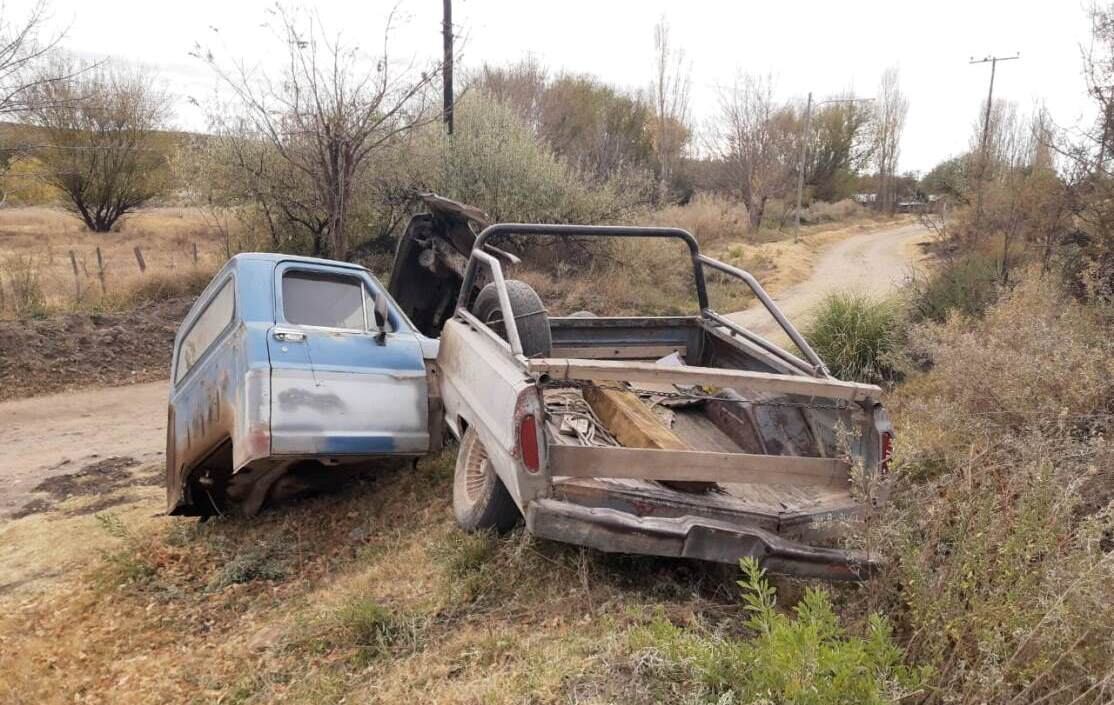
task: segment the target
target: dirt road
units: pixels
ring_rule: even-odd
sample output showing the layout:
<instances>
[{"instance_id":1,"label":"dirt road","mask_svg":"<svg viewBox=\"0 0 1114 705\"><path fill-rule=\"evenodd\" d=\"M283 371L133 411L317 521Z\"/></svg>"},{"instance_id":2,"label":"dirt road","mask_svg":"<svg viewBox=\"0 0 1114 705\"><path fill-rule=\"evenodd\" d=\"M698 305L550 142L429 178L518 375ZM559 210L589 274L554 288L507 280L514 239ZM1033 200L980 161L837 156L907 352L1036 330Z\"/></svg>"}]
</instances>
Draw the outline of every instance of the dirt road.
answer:
<instances>
[{"instance_id":1,"label":"dirt road","mask_svg":"<svg viewBox=\"0 0 1114 705\"><path fill-rule=\"evenodd\" d=\"M928 230L917 224L904 224L899 226L856 235L836 243L821 252L808 279L771 295L779 307L798 328L804 325L812 308L829 294L841 291L856 292L873 296L883 296L893 291L906 277L920 257L917 245L929 238ZM732 319L764 336L777 338L780 329L763 307L759 306L729 315Z\"/></svg>"},{"instance_id":2,"label":"dirt road","mask_svg":"<svg viewBox=\"0 0 1114 705\"><path fill-rule=\"evenodd\" d=\"M142 463L160 462L164 451L167 408L167 382L155 382L43 396L0 403L0 502L0 518L18 511L34 498L33 488L47 478L78 472L86 466L111 457L131 458Z\"/></svg>"},{"instance_id":3,"label":"dirt road","mask_svg":"<svg viewBox=\"0 0 1114 705\"><path fill-rule=\"evenodd\" d=\"M45 396L0 403L0 517L10 516L35 499L34 487L45 479L79 471L84 467L111 457L131 458L144 464L161 462L165 440L167 382L157 382ZM854 235L823 250L809 279L774 295L776 300L793 322L801 323L810 308L830 292L845 289L883 295L900 282L917 256L915 245L927 237L927 232L914 224ZM731 315L765 335L773 333L773 322L763 310L751 310Z\"/></svg>"}]
</instances>

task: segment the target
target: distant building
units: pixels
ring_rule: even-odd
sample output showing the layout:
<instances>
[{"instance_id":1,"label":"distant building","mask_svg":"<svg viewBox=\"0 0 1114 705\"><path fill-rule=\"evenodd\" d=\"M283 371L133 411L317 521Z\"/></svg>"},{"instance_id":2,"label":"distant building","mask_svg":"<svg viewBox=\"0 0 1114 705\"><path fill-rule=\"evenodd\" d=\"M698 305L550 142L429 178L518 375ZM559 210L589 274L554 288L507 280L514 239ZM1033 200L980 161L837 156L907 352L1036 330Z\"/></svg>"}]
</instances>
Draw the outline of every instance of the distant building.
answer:
<instances>
[{"instance_id":1,"label":"distant building","mask_svg":"<svg viewBox=\"0 0 1114 705\"><path fill-rule=\"evenodd\" d=\"M916 213L928 211L929 203L925 201L912 200L898 202L896 205L896 211L900 213Z\"/></svg>"}]
</instances>

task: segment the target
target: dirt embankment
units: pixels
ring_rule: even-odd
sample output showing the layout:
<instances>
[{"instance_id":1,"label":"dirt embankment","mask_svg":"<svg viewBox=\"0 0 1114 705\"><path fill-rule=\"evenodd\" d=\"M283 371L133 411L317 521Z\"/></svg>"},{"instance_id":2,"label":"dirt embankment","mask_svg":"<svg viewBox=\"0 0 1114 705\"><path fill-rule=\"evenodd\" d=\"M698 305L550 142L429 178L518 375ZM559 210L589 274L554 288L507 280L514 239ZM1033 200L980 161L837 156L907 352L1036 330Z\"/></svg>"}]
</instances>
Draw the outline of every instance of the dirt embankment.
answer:
<instances>
[{"instance_id":1,"label":"dirt embankment","mask_svg":"<svg viewBox=\"0 0 1114 705\"><path fill-rule=\"evenodd\" d=\"M193 298L180 298L145 305L124 313L76 313L36 320L16 321L0 321L0 401L89 387L113 386L164 379L168 374L173 339L178 325L191 306Z\"/></svg>"}]
</instances>

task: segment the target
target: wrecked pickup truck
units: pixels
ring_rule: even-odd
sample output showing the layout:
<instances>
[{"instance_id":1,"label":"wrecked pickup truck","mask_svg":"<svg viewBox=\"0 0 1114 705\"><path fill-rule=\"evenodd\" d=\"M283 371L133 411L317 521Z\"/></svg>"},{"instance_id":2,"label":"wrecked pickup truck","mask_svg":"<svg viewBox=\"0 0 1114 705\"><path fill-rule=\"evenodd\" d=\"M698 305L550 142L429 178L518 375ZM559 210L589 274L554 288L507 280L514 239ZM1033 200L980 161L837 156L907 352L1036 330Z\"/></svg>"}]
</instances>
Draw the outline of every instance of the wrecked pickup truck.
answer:
<instances>
[{"instance_id":1,"label":"wrecked pickup truck","mask_svg":"<svg viewBox=\"0 0 1114 705\"><path fill-rule=\"evenodd\" d=\"M750 274L702 254L691 233L671 228L486 223L480 211L434 196L424 198L430 212L413 217L400 243L386 289L365 269L344 263L276 255L238 255L218 274L184 322L175 344L168 438L168 493L171 513L256 512L291 473L380 456L416 456L438 449L445 429L460 441L451 502L458 522L465 530L506 529L522 521L534 536L616 552L692 558L729 563L754 555L771 571L833 579L858 579L873 568L871 556L838 547L839 525L882 497L893 432L876 386L838 381ZM598 317L588 313L552 318L533 288L504 274L519 259L492 243L506 238L674 238L688 247L698 305L693 315L664 317ZM804 357L798 356L712 310L707 296L708 273L747 286Z\"/></svg>"}]
</instances>

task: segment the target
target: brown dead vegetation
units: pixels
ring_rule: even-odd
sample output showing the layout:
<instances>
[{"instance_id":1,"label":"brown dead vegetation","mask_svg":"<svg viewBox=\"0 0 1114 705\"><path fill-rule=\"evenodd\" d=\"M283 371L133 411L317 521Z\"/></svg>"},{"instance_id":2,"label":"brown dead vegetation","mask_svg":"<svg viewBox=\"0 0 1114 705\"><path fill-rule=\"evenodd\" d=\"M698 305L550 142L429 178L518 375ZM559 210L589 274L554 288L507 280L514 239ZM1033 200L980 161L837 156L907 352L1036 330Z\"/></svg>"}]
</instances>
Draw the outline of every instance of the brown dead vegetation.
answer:
<instances>
[{"instance_id":1,"label":"brown dead vegetation","mask_svg":"<svg viewBox=\"0 0 1114 705\"><path fill-rule=\"evenodd\" d=\"M191 208L151 208L124 219L112 233L93 234L86 231L81 221L59 209L43 207L0 208L0 318L31 318L71 311L123 311L152 299L152 292L160 287L178 286L197 292L197 279L206 279L226 257L221 237L209 224L200 210ZM134 248L139 247L147 269L141 272ZM102 286L96 251L100 248L104 274Z\"/></svg>"},{"instance_id":2,"label":"brown dead vegetation","mask_svg":"<svg viewBox=\"0 0 1114 705\"><path fill-rule=\"evenodd\" d=\"M0 596L7 609L0 619L0 700L8 703L188 702L287 703L370 702L491 703L593 701L658 702L653 684L632 681L634 664L625 639L630 630L662 616L680 624L740 616L730 572L673 562L618 558L530 539L518 531L506 537L461 534L453 524L447 501L453 449L418 466L383 466L349 485L346 492L298 502L250 521L216 519L204 525L181 519L101 515L101 525L112 546L48 594ZM41 515L12 523L47 520Z\"/></svg>"}]
</instances>

